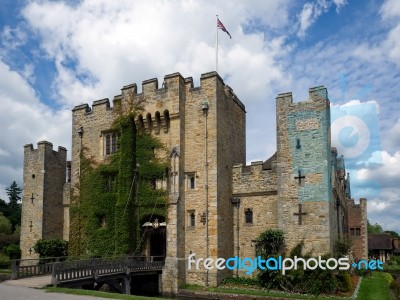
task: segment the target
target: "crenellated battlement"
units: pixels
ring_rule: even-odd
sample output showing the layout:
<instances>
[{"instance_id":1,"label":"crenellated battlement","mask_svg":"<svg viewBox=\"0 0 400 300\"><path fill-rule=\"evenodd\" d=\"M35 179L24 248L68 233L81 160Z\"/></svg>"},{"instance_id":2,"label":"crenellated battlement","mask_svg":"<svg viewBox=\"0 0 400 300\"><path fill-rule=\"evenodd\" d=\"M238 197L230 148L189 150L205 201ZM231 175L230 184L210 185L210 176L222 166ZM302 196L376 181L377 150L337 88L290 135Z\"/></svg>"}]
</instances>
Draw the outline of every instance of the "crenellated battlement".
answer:
<instances>
[{"instance_id":1,"label":"crenellated battlement","mask_svg":"<svg viewBox=\"0 0 400 300\"><path fill-rule=\"evenodd\" d=\"M44 155L48 154L52 154L54 156L52 157L57 157L61 160L66 160L67 156L67 149L64 147L60 146L58 147L58 151L53 150L53 144L47 141L41 141L37 143L37 149L34 149L33 144L26 144L24 147L24 153L25 155L36 154Z\"/></svg>"},{"instance_id":2,"label":"crenellated battlement","mask_svg":"<svg viewBox=\"0 0 400 300\"><path fill-rule=\"evenodd\" d=\"M160 87L157 77L142 81L142 92L138 93L138 88L136 83L126 85L121 88L121 94L115 95L112 101L112 107L109 98L94 100L91 107L88 103L75 106L72 110L75 115L87 115L101 111L113 110L117 106L125 107L131 103L146 101L145 110L145 115L150 112L154 122L157 110L162 116L165 109L169 111L171 117L179 113L177 105L172 103L180 93L194 93L202 90L202 88L208 85L210 80L215 80L215 78L223 84L226 96L231 99L245 111L245 107L233 91L231 87L225 85L221 77L215 72L209 72L201 75L200 80L200 86L194 87L193 81L192 77L183 78L180 73L174 73L166 75ZM155 109L153 109L163 107L163 110Z\"/></svg>"},{"instance_id":3,"label":"crenellated battlement","mask_svg":"<svg viewBox=\"0 0 400 300\"><path fill-rule=\"evenodd\" d=\"M309 88L309 99L304 101L298 102L293 102L293 97L292 92L288 92L279 94L276 98L276 100L277 106L281 106L296 107L304 105L306 105L309 103L320 103L329 104L328 94L327 89L323 86L319 86L315 87Z\"/></svg>"},{"instance_id":4,"label":"crenellated battlement","mask_svg":"<svg viewBox=\"0 0 400 300\"><path fill-rule=\"evenodd\" d=\"M238 164L233 166L232 171L232 176L234 185L234 193L238 194L243 193L249 190L258 192L269 191L276 191L276 157L274 154L271 158L266 161L255 161L248 165Z\"/></svg>"}]
</instances>

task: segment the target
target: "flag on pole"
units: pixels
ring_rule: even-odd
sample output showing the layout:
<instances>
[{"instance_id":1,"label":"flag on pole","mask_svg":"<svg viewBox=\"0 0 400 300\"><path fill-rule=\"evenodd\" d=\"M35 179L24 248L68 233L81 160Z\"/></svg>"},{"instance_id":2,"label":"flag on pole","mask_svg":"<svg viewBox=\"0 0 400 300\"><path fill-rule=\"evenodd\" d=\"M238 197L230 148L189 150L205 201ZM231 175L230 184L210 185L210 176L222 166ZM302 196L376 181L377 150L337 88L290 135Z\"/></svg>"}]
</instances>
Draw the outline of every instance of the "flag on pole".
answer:
<instances>
[{"instance_id":1,"label":"flag on pole","mask_svg":"<svg viewBox=\"0 0 400 300\"><path fill-rule=\"evenodd\" d=\"M217 28L220 29L228 34L231 40L231 36L230 34L225 27L221 21L217 18Z\"/></svg>"}]
</instances>

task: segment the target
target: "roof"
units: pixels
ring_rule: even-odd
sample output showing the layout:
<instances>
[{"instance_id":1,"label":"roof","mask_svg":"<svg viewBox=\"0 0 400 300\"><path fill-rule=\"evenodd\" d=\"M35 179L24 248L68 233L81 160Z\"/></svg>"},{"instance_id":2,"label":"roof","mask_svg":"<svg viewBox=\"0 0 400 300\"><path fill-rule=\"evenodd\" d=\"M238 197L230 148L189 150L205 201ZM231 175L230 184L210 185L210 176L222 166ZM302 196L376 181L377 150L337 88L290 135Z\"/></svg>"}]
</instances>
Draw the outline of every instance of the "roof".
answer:
<instances>
[{"instance_id":1,"label":"roof","mask_svg":"<svg viewBox=\"0 0 400 300\"><path fill-rule=\"evenodd\" d=\"M392 249L392 242L390 234L369 234L368 237L368 250L388 249L388 250Z\"/></svg>"}]
</instances>

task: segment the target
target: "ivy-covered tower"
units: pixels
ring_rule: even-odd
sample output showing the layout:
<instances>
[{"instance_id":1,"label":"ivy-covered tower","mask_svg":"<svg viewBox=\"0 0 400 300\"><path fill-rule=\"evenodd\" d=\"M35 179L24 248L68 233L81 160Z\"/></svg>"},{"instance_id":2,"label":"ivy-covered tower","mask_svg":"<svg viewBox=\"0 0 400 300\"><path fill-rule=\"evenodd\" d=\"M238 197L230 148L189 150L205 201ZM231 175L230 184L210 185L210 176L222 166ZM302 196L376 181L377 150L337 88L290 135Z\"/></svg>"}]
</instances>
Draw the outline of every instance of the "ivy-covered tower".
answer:
<instances>
[{"instance_id":1,"label":"ivy-covered tower","mask_svg":"<svg viewBox=\"0 0 400 300\"><path fill-rule=\"evenodd\" d=\"M69 238L74 251L83 251L73 245L88 249L95 243L99 243L103 252L113 246L101 245L108 231L118 232L116 240L127 226L134 224L136 235L143 232L143 228L151 226L154 233L160 232L154 228L166 228L166 248L164 252L166 259L162 280L163 293L176 293L179 285L185 283L217 285L228 275L228 271L187 270L186 260L190 252L205 258L229 257L233 255L232 233L231 169L235 163L243 163L245 159L245 109L230 87L226 85L215 71L201 75L199 87L194 87L192 78L184 78L178 73L166 75L160 88L156 78L142 82L142 90L139 94L136 84L124 86L120 94L114 97L112 107L108 99L96 100L90 108L87 104L76 106L73 110L72 141L71 197ZM133 184L123 199L116 193L104 193L101 186L112 190L115 182L121 190L121 168L132 163L121 163L121 158L127 151L124 134L118 124L121 117L132 113L137 134L136 149L149 149L146 153L139 154L147 158L141 160L137 157L137 168L131 168L132 173L128 182ZM133 200L130 222L123 224L117 220L122 215L116 212L119 202L124 213L124 203L128 203ZM143 249L142 241L148 243L144 249L150 254L161 247L160 239L152 238L143 241L141 233L137 244ZM160 169L145 166L144 161L151 162L158 161L157 167L165 163L162 175ZM99 190L99 194L87 196L87 191ZM110 210L102 212L100 206L108 206ZM87 235L88 223L92 233ZM161 199L164 192L166 196L163 204ZM141 137L152 137L146 141ZM91 217L87 216L91 206ZM143 110L137 110L141 103ZM150 188L143 190L144 185ZM109 219L114 214L114 220ZM88 206L84 203L93 203Z\"/></svg>"}]
</instances>

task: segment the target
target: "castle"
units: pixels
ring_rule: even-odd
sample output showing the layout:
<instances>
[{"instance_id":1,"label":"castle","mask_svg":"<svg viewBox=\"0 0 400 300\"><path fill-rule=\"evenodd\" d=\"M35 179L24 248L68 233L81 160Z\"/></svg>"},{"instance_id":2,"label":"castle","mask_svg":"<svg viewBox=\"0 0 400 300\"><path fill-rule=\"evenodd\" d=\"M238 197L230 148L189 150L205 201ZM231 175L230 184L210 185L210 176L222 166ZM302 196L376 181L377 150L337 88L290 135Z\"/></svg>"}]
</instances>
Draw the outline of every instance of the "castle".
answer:
<instances>
[{"instance_id":1,"label":"castle","mask_svg":"<svg viewBox=\"0 0 400 300\"><path fill-rule=\"evenodd\" d=\"M156 241L149 240L145 250L147 254L161 254L166 257L162 277L163 293L176 293L179 286L185 283L215 286L232 273L228 270L188 270L187 259L191 253L203 258L255 257L254 241L265 229L278 228L283 230L288 251L303 239L306 251L318 255L333 251L335 240L348 233L353 239L353 255L357 258L367 258L367 224L366 199L361 199L359 204L355 204L350 192L350 179L345 170L344 160L330 144L330 105L326 88L322 86L309 89L309 100L302 102L293 102L291 93L280 94L276 97L277 151L271 158L246 165L246 108L232 90L215 71L201 75L199 87L194 87L192 78L184 78L178 73L167 75L160 89L156 78L142 82L142 92L138 93L136 84L124 86L121 94L114 97L112 107L108 99L94 101L91 107L86 104L73 107L71 161L66 161L66 148L60 147L54 152L51 142L39 142L36 150L30 143L24 147L24 196L22 206L21 246L22 258L36 258L32 245L40 238L60 237L69 240L71 236L71 206L79 197L79 189L82 153L97 162L106 162L117 149L118 134L112 131L111 125L117 116L114 109L118 104L126 108L130 102L146 101L145 111L135 118L136 127L154 136L166 146L169 165L167 182L158 182L155 188L168 189L167 211L164 219L151 219L149 225L158 222L154 230L166 230L165 247Z\"/></svg>"}]
</instances>

